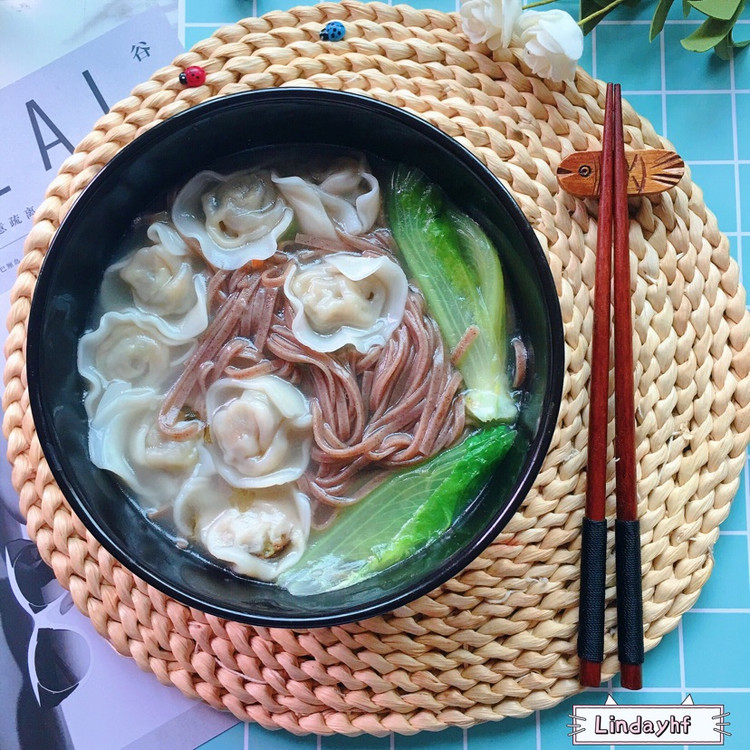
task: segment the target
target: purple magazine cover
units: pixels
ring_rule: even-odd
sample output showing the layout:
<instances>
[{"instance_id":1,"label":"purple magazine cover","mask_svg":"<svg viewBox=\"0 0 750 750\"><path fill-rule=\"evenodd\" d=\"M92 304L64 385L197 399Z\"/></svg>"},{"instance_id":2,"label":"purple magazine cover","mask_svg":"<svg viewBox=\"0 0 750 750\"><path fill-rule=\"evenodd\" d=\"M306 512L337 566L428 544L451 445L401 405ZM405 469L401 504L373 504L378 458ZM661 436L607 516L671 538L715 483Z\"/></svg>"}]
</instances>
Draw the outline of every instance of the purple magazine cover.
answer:
<instances>
[{"instance_id":1,"label":"purple magazine cover","mask_svg":"<svg viewBox=\"0 0 750 750\"><path fill-rule=\"evenodd\" d=\"M237 722L235 718L183 697L178 691L161 685L153 675L141 672L133 661L120 656L77 609L27 536L5 455L8 443L0 436L0 614L0 694L4 711L0 716L0 750L35 750L123 748L192 748ZM89 131L98 117L156 69L170 62L182 49L175 32L177 0L127 2L87 2L86 35L91 38L91 26L106 33L23 78L0 89L0 121L8 135L0 141L0 317L5 321L10 304L9 295L35 208L42 202L45 188L76 143ZM19 7L18 12L44 14L44 3ZM0 25L0 43L11 30L5 17ZM153 4L160 6L125 20Z\"/></svg>"}]
</instances>

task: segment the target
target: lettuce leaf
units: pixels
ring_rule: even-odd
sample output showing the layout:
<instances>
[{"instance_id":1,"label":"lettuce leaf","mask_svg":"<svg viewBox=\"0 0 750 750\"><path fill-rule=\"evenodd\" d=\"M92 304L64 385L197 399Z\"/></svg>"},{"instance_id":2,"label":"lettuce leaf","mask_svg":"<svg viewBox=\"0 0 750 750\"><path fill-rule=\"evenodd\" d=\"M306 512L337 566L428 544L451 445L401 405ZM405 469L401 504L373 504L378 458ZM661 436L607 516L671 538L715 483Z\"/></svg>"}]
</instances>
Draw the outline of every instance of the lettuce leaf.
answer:
<instances>
[{"instance_id":1,"label":"lettuce leaf","mask_svg":"<svg viewBox=\"0 0 750 750\"><path fill-rule=\"evenodd\" d=\"M473 434L457 445L415 467L392 475L352 507L342 511L334 526L317 534L300 560L280 577L279 583L295 595L312 595L345 587L362 580L404 559L427 545L447 530L461 511L466 502L485 484L497 463L507 454L515 438L516 432L505 424L498 424Z\"/></svg>"},{"instance_id":2,"label":"lettuce leaf","mask_svg":"<svg viewBox=\"0 0 750 750\"><path fill-rule=\"evenodd\" d=\"M466 409L481 422L513 421L518 413L511 394L506 369L505 311L506 307L503 273L497 252L484 231L469 217L447 206L441 190L427 179L421 171L401 166L394 171L388 198L388 215L394 237L405 262L425 297L430 312L437 322L447 346L453 351L472 326L479 332L457 364L467 388Z\"/></svg>"}]
</instances>

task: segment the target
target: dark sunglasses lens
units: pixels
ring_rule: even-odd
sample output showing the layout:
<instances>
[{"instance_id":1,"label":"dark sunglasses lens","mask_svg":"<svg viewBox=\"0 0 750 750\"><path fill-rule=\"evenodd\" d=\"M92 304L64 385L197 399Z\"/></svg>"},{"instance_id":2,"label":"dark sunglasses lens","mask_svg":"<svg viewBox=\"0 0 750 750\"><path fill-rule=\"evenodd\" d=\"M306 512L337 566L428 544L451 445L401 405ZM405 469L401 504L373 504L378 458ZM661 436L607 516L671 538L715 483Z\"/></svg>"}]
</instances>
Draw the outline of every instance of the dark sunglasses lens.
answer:
<instances>
[{"instance_id":1,"label":"dark sunglasses lens","mask_svg":"<svg viewBox=\"0 0 750 750\"><path fill-rule=\"evenodd\" d=\"M30 540L13 540L7 544L8 556L18 588L34 611L39 611L65 593L64 588L57 582L51 569L42 561L37 548Z\"/></svg>"},{"instance_id":2,"label":"dark sunglasses lens","mask_svg":"<svg viewBox=\"0 0 750 750\"><path fill-rule=\"evenodd\" d=\"M72 692L88 672L90 665L90 650L87 642L79 633L62 629L41 628L38 632L34 660L39 699L42 708L50 708L56 706Z\"/></svg>"}]
</instances>

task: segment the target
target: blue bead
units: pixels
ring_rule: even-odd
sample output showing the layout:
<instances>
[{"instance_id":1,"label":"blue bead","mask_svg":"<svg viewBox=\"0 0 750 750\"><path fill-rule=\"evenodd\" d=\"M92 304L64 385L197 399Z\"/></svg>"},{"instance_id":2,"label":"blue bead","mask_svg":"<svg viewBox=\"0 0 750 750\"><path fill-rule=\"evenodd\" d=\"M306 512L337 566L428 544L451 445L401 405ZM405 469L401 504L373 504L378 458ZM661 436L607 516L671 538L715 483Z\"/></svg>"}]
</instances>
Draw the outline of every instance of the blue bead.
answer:
<instances>
[{"instance_id":1,"label":"blue bead","mask_svg":"<svg viewBox=\"0 0 750 750\"><path fill-rule=\"evenodd\" d=\"M343 23L339 21L329 21L320 32L319 37L324 41L338 41L344 38L346 31Z\"/></svg>"}]
</instances>

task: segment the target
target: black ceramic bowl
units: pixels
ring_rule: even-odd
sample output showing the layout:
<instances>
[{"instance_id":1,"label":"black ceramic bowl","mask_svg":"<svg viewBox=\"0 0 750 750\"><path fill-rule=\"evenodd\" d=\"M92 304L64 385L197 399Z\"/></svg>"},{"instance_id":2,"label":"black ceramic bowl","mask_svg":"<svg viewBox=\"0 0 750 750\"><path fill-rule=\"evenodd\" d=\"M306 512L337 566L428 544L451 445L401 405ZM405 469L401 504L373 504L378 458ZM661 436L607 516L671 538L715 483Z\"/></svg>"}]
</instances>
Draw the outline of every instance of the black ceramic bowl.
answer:
<instances>
[{"instance_id":1,"label":"black ceramic bowl","mask_svg":"<svg viewBox=\"0 0 750 750\"><path fill-rule=\"evenodd\" d=\"M481 552L503 528L531 488L548 448L558 414L564 366L562 327L558 299L551 274L534 233L513 199L491 173L461 145L424 121L398 109L361 96L310 89L270 89L214 99L178 115L146 132L115 156L86 189L64 219L41 270L32 303L28 329L27 362L31 406L41 445L57 482L75 512L105 548L135 574L182 603L231 620L277 627L316 627L343 623L383 613L418 597L452 577ZM104 273L135 217L168 189L181 186L198 171L257 148L309 143L351 147L392 162L402 162L421 168L460 207L481 222L501 248L506 281L522 317L521 326L534 351L534 371L515 446L486 488L476 497L452 529L420 553L379 575L344 590L311 597L296 597L278 587L238 577L206 557L178 548L166 534L149 521L108 472L101 471L90 462L87 445L88 425L83 405L84 384L75 365L78 340L91 324L90 313Z\"/></svg>"}]
</instances>

